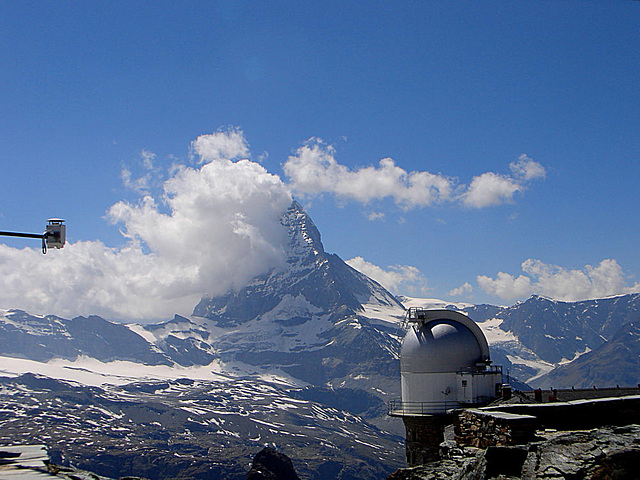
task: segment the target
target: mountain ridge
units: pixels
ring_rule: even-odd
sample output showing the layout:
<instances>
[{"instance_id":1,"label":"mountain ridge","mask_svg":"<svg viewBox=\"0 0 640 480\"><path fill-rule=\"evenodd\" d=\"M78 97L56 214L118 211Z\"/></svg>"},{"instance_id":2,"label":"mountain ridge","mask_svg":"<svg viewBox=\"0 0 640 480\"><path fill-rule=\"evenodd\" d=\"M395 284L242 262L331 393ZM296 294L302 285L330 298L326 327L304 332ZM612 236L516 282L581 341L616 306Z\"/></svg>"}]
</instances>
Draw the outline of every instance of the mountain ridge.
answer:
<instances>
[{"instance_id":1,"label":"mountain ridge","mask_svg":"<svg viewBox=\"0 0 640 480\"><path fill-rule=\"evenodd\" d=\"M523 345L538 355L541 360L555 365L574 360L584 353L595 349L612 337L620 327L629 322L640 320L640 294L636 293L582 301L566 302L535 295L510 307L479 308L475 306L463 310L479 323L493 318L502 320L501 329L513 333Z\"/></svg>"}]
</instances>

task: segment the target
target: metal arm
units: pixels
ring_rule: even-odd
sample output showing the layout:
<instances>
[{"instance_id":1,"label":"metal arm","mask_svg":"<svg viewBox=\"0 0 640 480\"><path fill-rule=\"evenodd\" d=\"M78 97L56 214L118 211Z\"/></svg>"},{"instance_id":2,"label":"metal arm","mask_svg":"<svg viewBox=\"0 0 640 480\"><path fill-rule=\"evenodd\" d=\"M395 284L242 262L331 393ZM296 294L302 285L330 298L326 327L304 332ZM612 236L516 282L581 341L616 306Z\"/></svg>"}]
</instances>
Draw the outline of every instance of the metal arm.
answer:
<instances>
[{"instance_id":1,"label":"metal arm","mask_svg":"<svg viewBox=\"0 0 640 480\"><path fill-rule=\"evenodd\" d=\"M45 234L34 234L28 233L10 232L0 231L0 236L11 236L27 238L43 238Z\"/></svg>"},{"instance_id":2,"label":"metal arm","mask_svg":"<svg viewBox=\"0 0 640 480\"><path fill-rule=\"evenodd\" d=\"M17 232L0 231L0 236L9 236L25 238L38 238L42 240L42 251L45 255L48 247L62 248L65 244L66 228L62 219L53 218L48 220L47 228L46 231L41 234L37 234Z\"/></svg>"},{"instance_id":3,"label":"metal arm","mask_svg":"<svg viewBox=\"0 0 640 480\"><path fill-rule=\"evenodd\" d=\"M38 238L42 239L42 253L46 255L47 249L46 239L49 235L49 232L45 232L42 234L20 233L21 232L10 232L0 231L0 236L10 236L26 238Z\"/></svg>"}]
</instances>

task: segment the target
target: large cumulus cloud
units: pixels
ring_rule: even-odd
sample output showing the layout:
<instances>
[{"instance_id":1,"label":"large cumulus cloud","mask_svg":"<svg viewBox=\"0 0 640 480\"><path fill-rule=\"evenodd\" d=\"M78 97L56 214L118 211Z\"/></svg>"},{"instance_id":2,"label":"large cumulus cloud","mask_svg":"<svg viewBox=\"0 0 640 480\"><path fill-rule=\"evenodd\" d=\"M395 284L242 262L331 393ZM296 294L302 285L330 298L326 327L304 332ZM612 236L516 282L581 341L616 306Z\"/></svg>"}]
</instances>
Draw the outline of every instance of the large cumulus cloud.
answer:
<instances>
[{"instance_id":1,"label":"large cumulus cloud","mask_svg":"<svg viewBox=\"0 0 640 480\"><path fill-rule=\"evenodd\" d=\"M280 218L293 199L278 176L269 173L259 164L246 159L249 149L241 130L229 130L199 137L192 145L197 161L191 166L175 166L170 175L162 181L159 193L151 195L152 154L143 151L144 177L134 178L130 171L123 170L123 179L141 195L135 202L121 201L110 207L107 216L122 232L126 239L125 246L111 249L98 241L69 243L61 250L42 256L36 248L16 249L0 244L0 305L41 313L53 313L66 316L94 314L121 320L163 319L176 313L189 314L202 295L220 294L245 284L253 277L283 263L286 232L280 223Z\"/></svg>"}]
</instances>

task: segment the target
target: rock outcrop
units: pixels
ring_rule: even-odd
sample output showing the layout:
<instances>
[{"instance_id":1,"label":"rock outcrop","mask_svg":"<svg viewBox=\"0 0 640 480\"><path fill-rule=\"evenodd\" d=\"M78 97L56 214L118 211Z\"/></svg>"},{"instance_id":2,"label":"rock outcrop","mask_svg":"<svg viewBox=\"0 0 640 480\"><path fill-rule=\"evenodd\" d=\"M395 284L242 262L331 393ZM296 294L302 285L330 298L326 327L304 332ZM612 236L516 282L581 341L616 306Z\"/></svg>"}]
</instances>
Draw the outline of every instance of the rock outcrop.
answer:
<instances>
[{"instance_id":1,"label":"rock outcrop","mask_svg":"<svg viewBox=\"0 0 640 480\"><path fill-rule=\"evenodd\" d=\"M586 431L556 432L546 432L541 438L527 444L509 447L490 447L485 450L472 447L459 447L455 442L449 441L441 444L441 454L442 460L410 468L398 470L389 476L387 480L445 480L516 480L586 479L595 480L634 480L638 478L637 466L640 465L640 425L630 425L621 427L604 427Z\"/></svg>"},{"instance_id":2,"label":"rock outcrop","mask_svg":"<svg viewBox=\"0 0 640 480\"><path fill-rule=\"evenodd\" d=\"M291 460L284 454L276 451L270 447L266 447L254 457L251 469L247 476L247 480L300 480L296 473Z\"/></svg>"}]
</instances>

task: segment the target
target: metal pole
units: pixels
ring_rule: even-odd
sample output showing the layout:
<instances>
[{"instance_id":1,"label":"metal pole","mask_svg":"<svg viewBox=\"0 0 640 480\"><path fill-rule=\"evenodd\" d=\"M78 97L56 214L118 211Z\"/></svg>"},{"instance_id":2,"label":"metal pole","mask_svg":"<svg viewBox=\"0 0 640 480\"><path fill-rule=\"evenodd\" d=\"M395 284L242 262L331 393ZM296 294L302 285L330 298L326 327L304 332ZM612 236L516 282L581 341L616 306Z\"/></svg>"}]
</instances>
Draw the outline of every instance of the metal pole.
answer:
<instances>
[{"instance_id":1,"label":"metal pole","mask_svg":"<svg viewBox=\"0 0 640 480\"><path fill-rule=\"evenodd\" d=\"M47 249L46 239L49 234L48 231L41 234L32 234L28 233L12 232L0 231L0 236L11 236L25 238L36 238L41 239L42 243L42 253L46 255Z\"/></svg>"},{"instance_id":2,"label":"metal pole","mask_svg":"<svg viewBox=\"0 0 640 480\"><path fill-rule=\"evenodd\" d=\"M34 234L26 233L12 232L0 231L0 236L10 236L26 238L43 238L44 234Z\"/></svg>"}]
</instances>

